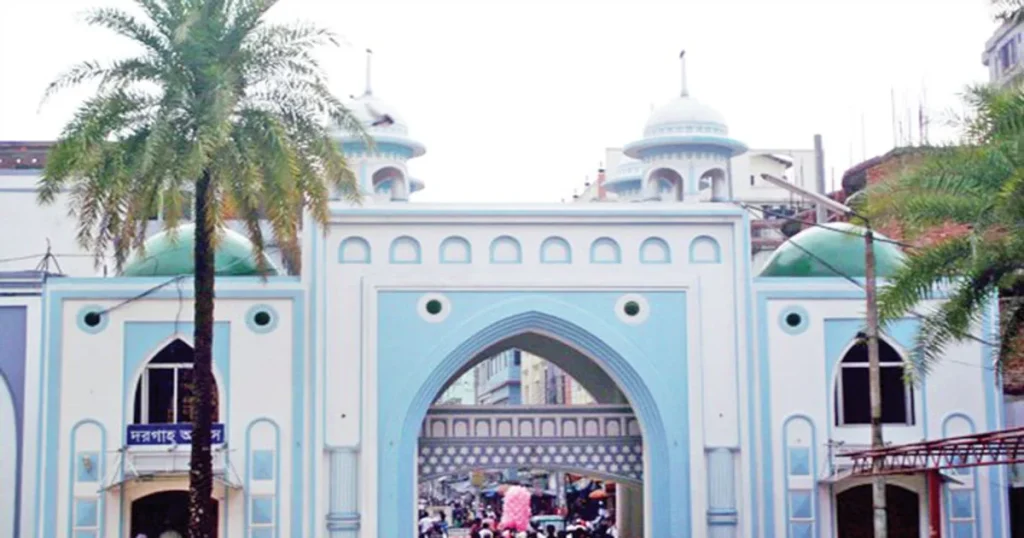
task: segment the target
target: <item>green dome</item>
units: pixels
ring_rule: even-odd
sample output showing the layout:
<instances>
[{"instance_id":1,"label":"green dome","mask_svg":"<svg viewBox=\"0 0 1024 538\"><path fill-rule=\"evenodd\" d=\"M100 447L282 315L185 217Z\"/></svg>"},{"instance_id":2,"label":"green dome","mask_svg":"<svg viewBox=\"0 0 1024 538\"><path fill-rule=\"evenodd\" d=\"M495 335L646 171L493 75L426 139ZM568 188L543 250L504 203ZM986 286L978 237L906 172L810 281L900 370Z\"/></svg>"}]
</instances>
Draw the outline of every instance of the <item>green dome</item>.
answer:
<instances>
[{"instance_id":1,"label":"green dome","mask_svg":"<svg viewBox=\"0 0 1024 538\"><path fill-rule=\"evenodd\" d=\"M863 236L865 229L848 223L831 223L823 226L813 226L797 234L781 245L768 260L760 273L761 277L840 277L829 266L850 277L865 277L865 252ZM904 262L905 256L899 247L876 232L874 246L877 276L881 278L890 277ZM819 260L827 261L827 266Z\"/></svg>"},{"instance_id":2,"label":"green dome","mask_svg":"<svg viewBox=\"0 0 1024 538\"><path fill-rule=\"evenodd\" d=\"M161 232L146 240L144 249L145 255L141 258L137 255L123 267L122 276L138 277L171 276L194 273L194 238L195 224L183 224L177 228L177 236L174 241L167 231ZM255 276L260 274L253 244L244 236L231 230L224 229L215 256L215 274L219 276ZM263 273L269 276L279 274L269 259L265 257L267 270Z\"/></svg>"}]
</instances>

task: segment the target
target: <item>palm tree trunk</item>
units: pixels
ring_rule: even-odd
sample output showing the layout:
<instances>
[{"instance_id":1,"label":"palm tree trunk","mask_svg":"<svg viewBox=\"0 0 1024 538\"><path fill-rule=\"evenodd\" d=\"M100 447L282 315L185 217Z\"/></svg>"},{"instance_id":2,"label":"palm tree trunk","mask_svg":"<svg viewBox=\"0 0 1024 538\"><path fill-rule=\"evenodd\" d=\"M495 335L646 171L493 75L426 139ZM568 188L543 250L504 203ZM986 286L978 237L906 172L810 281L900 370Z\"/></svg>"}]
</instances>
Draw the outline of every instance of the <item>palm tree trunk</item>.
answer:
<instances>
[{"instance_id":1,"label":"palm tree trunk","mask_svg":"<svg viewBox=\"0 0 1024 538\"><path fill-rule=\"evenodd\" d=\"M196 185L195 202L195 231L194 252L195 260L194 283L194 343L195 347L193 373L194 393L195 401L192 424L189 494L189 538L214 538L216 522L213 517L212 492L213 479L211 450L213 393L212 354L215 292L214 288L215 270L214 263L213 232L206 225L211 179L209 171L205 171Z\"/></svg>"}]
</instances>

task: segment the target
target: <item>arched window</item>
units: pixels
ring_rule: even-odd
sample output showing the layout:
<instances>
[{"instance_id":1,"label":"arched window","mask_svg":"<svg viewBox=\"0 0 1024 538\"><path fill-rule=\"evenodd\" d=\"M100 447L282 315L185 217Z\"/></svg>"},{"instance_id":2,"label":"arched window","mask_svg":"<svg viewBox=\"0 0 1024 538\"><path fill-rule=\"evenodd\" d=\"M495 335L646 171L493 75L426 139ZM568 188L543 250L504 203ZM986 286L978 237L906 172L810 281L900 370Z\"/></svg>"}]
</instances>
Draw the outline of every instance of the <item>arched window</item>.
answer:
<instances>
[{"instance_id":1,"label":"arched window","mask_svg":"<svg viewBox=\"0 0 1024 538\"><path fill-rule=\"evenodd\" d=\"M134 408L134 424L167 424L188 423L192 421L195 404L193 393L193 377L194 351L189 345L178 339L167 345L147 363L136 388ZM218 413L218 391L214 380L213 387L213 405L212 420L217 423Z\"/></svg>"},{"instance_id":2,"label":"arched window","mask_svg":"<svg viewBox=\"0 0 1024 538\"><path fill-rule=\"evenodd\" d=\"M836 425L864 425L871 424L868 358L866 342L859 342L848 351L841 361L835 396ZM914 421L913 388L904 382L904 366L903 359L891 345L880 339L878 344L879 348L882 407L882 424L913 425Z\"/></svg>"}]
</instances>

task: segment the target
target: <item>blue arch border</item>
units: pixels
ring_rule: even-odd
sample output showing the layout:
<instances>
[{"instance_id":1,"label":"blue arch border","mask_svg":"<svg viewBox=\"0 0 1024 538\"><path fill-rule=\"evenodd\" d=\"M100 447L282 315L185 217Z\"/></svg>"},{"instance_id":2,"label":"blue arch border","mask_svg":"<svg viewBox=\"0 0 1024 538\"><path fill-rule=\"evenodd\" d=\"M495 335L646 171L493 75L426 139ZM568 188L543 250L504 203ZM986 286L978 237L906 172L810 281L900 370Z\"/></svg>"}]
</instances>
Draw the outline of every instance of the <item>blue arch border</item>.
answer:
<instances>
[{"instance_id":1,"label":"blue arch border","mask_svg":"<svg viewBox=\"0 0 1024 538\"><path fill-rule=\"evenodd\" d=\"M549 314L533 310L504 318L489 325L464 341L448 354L420 386L405 414L398 451L398 471L390 474L392 480L399 481L394 506L414 506L412 484L402 484L402 477L415 476L414 460L421 424L431 403L445 382L476 356L480 350L513 336L529 332L539 332L550 335L578 348L608 369L626 394L642 426L643 440L649 466L645 471L645 480L650 482L650 492L653 498L670 499L670 453L668 436L656 401L642 378L619 352L580 326ZM680 497L675 509L666 503L652 503L650 526L652 536L668 536L682 529L672 527L673 512L683 512L681 518L690 526L691 505L690 490L673 492ZM682 453L680 474L689 481L690 452L687 438L685 447L677 447ZM396 529L413 528L412 511L399 509ZM378 506L384 505L381 493L378 489ZM380 513L381 523L385 518Z\"/></svg>"}]
</instances>

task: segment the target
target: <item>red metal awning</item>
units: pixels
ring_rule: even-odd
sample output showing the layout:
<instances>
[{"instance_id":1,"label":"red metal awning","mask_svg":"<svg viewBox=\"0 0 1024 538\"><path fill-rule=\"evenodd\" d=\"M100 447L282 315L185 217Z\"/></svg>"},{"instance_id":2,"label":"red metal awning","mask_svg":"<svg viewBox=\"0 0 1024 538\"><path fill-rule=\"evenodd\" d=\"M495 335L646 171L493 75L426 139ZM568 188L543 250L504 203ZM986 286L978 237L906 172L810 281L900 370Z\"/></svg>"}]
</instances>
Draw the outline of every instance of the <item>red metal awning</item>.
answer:
<instances>
[{"instance_id":1,"label":"red metal awning","mask_svg":"<svg viewBox=\"0 0 1024 538\"><path fill-rule=\"evenodd\" d=\"M880 449L862 450L838 454L852 460L852 475L891 474L907 474L935 470L1020 463L1024 462L1024 427L953 437L930 441L891 446ZM878 470L874 469L877 460Z\"/></svg>"}]
</instances>

